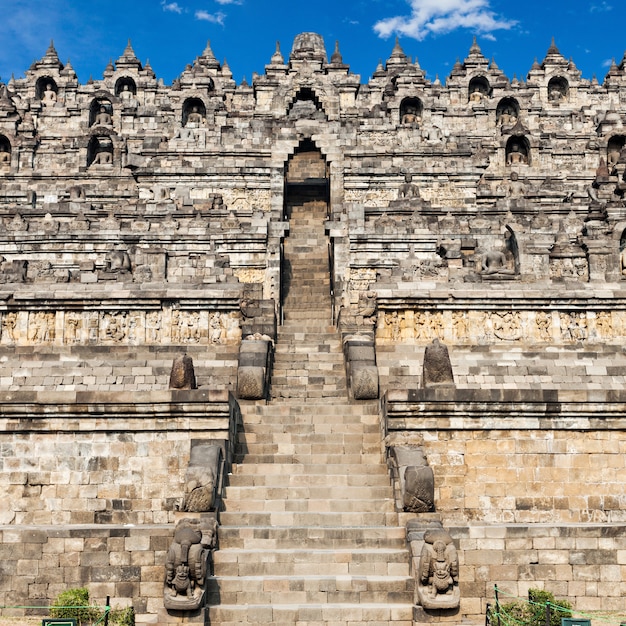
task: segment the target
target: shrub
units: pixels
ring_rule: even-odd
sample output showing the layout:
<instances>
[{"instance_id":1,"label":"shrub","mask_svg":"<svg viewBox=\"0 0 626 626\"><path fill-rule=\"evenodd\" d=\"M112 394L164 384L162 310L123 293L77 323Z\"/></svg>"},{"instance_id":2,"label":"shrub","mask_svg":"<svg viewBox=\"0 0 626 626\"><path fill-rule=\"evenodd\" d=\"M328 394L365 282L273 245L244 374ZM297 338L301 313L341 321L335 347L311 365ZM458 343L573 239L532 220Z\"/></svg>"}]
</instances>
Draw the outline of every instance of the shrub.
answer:
<instances>
[{"instance_id":1,"label":"shrub","mask_svg":"<svg viewBox=\"0 0 626 626\"><path fill-rule=\"evenodd\" d=\"M69 589L59 594L50 607L51 616L55 618L71 618L76 619L79 626L86 626L92 623L104 624L104 614L101 609L90 604L88 588L77 588L75 589ZM135 616L133 607L111 609L109 613L109 626L135 626Z\"/></svg>"},{"instance_id":2,"label":"shrub","mask_svg":"<svg viewBox=\"0 0 626 626\"><path fill-rule=\"evenodd\" d=\"M554 595L547 591L536 589L528 589L529 601L520 600L500 605L500 623L504 626L546 626L546 606L550 603L550 626L561 626L561 617L570 617L572 613L572 605L564 600L555 600ZM498 624L498 619L495 606L490 611L489 617L490 623L494 626Z\"/></svg>"},{"instance_id":3,"label":"shrub","mask_svg":"<svg viewBox=\"0 0 626 626\"><path fill-rule=\"evenodd\" d=\"M73 588L60 593L53 602L50 608L51 616L55 618L63 618L76 619L79 626L86 624L94 619L97 614L97 609L89 604L89 591L85 588Z\"/></svg>"}]
</instances>

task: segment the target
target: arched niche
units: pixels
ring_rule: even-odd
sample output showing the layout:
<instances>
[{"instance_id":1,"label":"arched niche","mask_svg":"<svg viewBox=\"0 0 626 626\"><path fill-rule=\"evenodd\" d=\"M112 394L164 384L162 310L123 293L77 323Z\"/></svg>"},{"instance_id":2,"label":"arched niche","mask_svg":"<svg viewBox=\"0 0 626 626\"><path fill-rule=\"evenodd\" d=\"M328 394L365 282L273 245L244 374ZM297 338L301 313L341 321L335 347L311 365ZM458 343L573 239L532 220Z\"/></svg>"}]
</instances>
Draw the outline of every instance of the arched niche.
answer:
<instances>
[{"instance_id":1,"label":"arched niche","mask_svg":"<svg viewBox=\"0 0 626 626\"><path fill-rule=\"evenodd\" d=\"M479 102L490 96L491 88L488 79L483 76L476 76L470 80L468 87L468 102Z\"/></svg>"},{"instance_id":2,"label":"arched niche","mask_svg":"<svg viewBox=\"0 0 626 626\"><path fill-rule=\"evenodd\" d=\"M515 276L520 273L519 255L519 249L517 239L515 234L512 228L507 224L504 231L505 243L506 249L513 259Z\"/></svg>"},{"instance_id":3,"label":"arched niche","mask_svg":"<svg viewBox=\"0 0 626 626\"><path fill-rule=\"evenodd\" d=\"M622 278L626 279L626 229L624 229L621 234L619 246L620 253L619 258L619 267Z\"/></svg>"},{"instance_id":4,"label":"arched niche","mask_svg":"<svg viewBox=\"0 0 626 626\"><path fill-rule=\"evenodd\" d=\"M182 117L181 122L182 126L192 125L196 127L203 125L206 119L206 107L201 98L193 97L185 100L182 109Z\"/></svg>"},{"instance_id":5,"label":"arched niche","mask_svg":"<svg viewBox=\"0 0 626 626\"><path fill-rule=\"evenodd\" d=\"M52 104L57 101L58 91L58 87L54 79L48 76L43 76L37 79L35 87L36 98L40 100L45 104Z\"/></svg>"},{"instance_id":6,"label":"arched niche","mask_svg":"<svg viewBox=\"0 0 626 626\"><path fill-rule=\"evenodd\" d=\"M513 136L508 139L505 150L506 160L505 159L506 165L529 165L531 160L530 146L526 137L522 136Z\"/></svg>"},{"instance_id":7,"label":"arched niche","mask_svg":"<svg viewBox=\"0 0 626 626\"><path fill-rule=\"evenodd\" d=\"M122 99L127 98L134 97L137 92L137 88L134 79L128 76L124 76L119 78L116 82L115 87L115 94Z\"/></svg>"},{"instance_id":8,"label":"arched niche","mask_svg":"<svg viewBox=\"0 0 626 626\"><path fill-rule=\"evenodd\" d=\"M287 112L289 117L306 118L314 116L318 112L326 116L322 105L314 90L308 87L304 87L299 89L290 103Z\"/></svg>"},{"instance_id":9,"label":"arched niche","mask_svg":"<svg viewBox=\"0 0 626 626\"><path fill-rule=\"evenodd\" d=\"M87 165L111 165L113 161L113 144L111 138L108 136L105 135L101 136L92 136L89 141L87 152Z\"/></svg>"},{"instance_id":10,"label":"arched niche","mask_svg":"<svg viewBox=\"0 0 626 626\"><path fill-rule=\"evenodd\" d=\"M548 97L549 101L556 103L567 100L569 95L569 84L566 78L561 76L554 76L548 83Z\"/></svg>"},{"instance_id":11,"label":"arched niche","mask_svg":"<svg viewBox=\"0 0 626 626\"><path fill-rule=\"evenodd\" d=\"M622 135L614 135L609 140L607 144L607 165L610 173L620 159L620 155L626 144L626 136Z\"/></svg>"},{"instance_id":12,"label":"arched niche","mask_svg":"<svg viewBox=\"0 0 626 626\"><path fill-rule=\"evenodd\" d=\"M10 142L8 138L4 135L0 135L0 169L7 169L10 167L11 159L12 147Z\"/></svg>"},{"instance_id":13,"label":"arched niche","mask_svg":"<svg viewBox=\"0 0 626 626\"><path fill-rule=\"evenodd\" d=\"M402 100L399 111L400 118L399 120L402 125L413 126L419 125L421 121L423 110L423 105L421 99L414 97L407 97Z\"/></svg>"},{"instance_id":14,"label":"arched niche","mask_svg":"<svg viewBox=\"0 0 626 626\"><path fill-rule=\"evenodd\" d=\"M96 98L90 103L89 120L89 126L97 125L108 126L112 125L113 105L107 98Z\"/></svg>"},{"instance_id":15,"label":"arched niche","mask_svg":"<svg viewBox=\"0 0 626 626\"><path fill-rule=\"evenodd\" d=\"M505 97L500 100L496 109L496 124L500 126L510 126L515 124L519 120L520 107L518 101L512 97Z\"/></svg>"}]
</instances>

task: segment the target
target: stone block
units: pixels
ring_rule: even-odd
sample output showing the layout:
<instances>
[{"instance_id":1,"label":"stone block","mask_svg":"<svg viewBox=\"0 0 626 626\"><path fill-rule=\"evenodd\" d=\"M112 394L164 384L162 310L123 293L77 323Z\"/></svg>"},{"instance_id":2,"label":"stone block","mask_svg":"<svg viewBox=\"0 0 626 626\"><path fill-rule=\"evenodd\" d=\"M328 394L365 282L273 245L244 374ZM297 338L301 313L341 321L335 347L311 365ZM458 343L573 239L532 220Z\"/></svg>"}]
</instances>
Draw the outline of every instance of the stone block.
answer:
<instances>
[{"instance_id":1,"label":"stone block","mask_svg":"<svg viewBox=\"0 0 626 626\"><path fill-rule=\"evenodd\" d=\"M261 367L246 366L238 368L237 387L237 395L239 399L256 400L264 398L266 393L265 382L265 368Z\"/></svg>"}]
</instances>

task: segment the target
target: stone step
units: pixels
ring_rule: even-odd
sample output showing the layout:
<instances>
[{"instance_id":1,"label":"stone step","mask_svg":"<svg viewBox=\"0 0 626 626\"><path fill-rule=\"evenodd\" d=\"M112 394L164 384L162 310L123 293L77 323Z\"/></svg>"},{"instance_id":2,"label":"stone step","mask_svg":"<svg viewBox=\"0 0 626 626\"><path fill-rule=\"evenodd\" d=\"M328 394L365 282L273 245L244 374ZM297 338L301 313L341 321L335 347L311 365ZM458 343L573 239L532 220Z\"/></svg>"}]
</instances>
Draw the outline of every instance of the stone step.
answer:
<instances>
[{"instance_id":1,"label":"stone step","mask_svg":"<svg viewBox=\"0 0 626 626\"><path fill-rule=\"evenodd\" d=\"M398 522L398 513L385 511L370 512L365 516L363 512L264 512L236 512L222 511L220 515L220 523L224 525L273 526L335 527L340 526L362 526L365 519L374 526L386 525L397 526Z\"/></svg>"},{"instance_id":2,"label":"stone step","mask_svg":"<svg viewBox=\"0 0 626 626\"><path fill-rule=\"evenodd\" d=\"M356 464L382 463L382 453L351 453L329 454L328 453L312 455L282 454L275 453L265 454L260 454L244 453L236 450L234 462L239 463L243 462L252 464L267 463L275 463L283 465L299 464L316 465L328 463L329 464L341 464L344 460L346 464Z\"/></svg>"},{"instance_id":3,"label":"stone step","mask_svg":"<svg viewBox=\"0 0 626 626\"><path fill-rule=\"evenodd\" d=\"M239 500L237 494L231 497L227 488L224 503L224 510L231 513L238 512L245 513L268 512L273 513L277 512L292 513L317 513L321 512L336 513L358 513L362 515L368 515L369 513L394 512L395 508L394 498L362 499L352 499L349 495L353 488L337 488L334 493L338 493L343 489L343 499L339 499L339 496L332 496L332 500L325 498L279 499L273 500L269 499ZM248 489L233 487L236 491ZM258 488L262 493L264 488Z\"/></svg>"},{"instance_id":4,"label":"stone step","mask_svg":"<svg viewBox=\"0 0 626 626\"><path fill-rule=\"evenodd\" d=\"M292 419L299 423L319 425L319 416L364 417L359 420L352 419L353 423L363 422L372 423L371 416L379 414L378 401L367 401L354 404L347 402L338 402L335 407L329 407L324 404L312 407L310 403L303 407L299 404L287 403L279 406L267 404L263 400L255 404L248 404L241 407L245 423L268 423L258 418L263 417L275 417L286 423L291 423Z\"/></svg>"},{"instance_id":5,"label":"stone step","mask_svg":"<svg viewBox=\"0 0 626 626\"><path fill-rule=\"evenodd\" d=\"M250 527L246 526L221 526L219 532L220 549L257 549L262 550L294 548L299 550L304 545L314 545L328 549L352 549L356 548L401 549L405 547L406 537L405 527L353 526L348 528L342 527L332 528L308 527L296 527L292 528L261 526Z\"/></svg>"},{"instance_id":6,"label":"stone step","mask_svg":"<svg viewBox=\"0 0 626 626\"><path fill-rule=\"evenodd\" d=\"M389 488L390 484L389 478L386 474L370 475L355 474L351 475L337 474L297 474L293 475L287 474L272 474L264 475L255 473L243 474L229 474L227 482L227 487L282 488L315 487L327 489L334 487L352 488L367 487ZM232 493L228 491L229 497Z\"/></svg>"},{"instance_id":7,"label":"stone step","mask_svg":"<svg viewBox=\"0 0 626 626\"><path fill-rule=\"evenodd\" d=\"M274 626L365 626L370 623L374 626L413 626L413 604L392 604L387 603L369 604L345 604L325 603L313 604L301 603L303 604L221 605L207 608L209 623L224 626L240 626L247 624Z\"/></svg>"},{"instance_id":8,"label":"stone step","mask_svg":"<svg viewBox=\"0 0 626 626\"><path fill-rule=\"evenodd\" d=\"M339 389L311 388L305 387L297 389L290 387L271 388L271 393L272 399L294 398L298 398L306 401L323 399L334 400L341 400L346 398L347 393L345 389Z\"/></svg>"},{"instance_id":9,"label":"stone step","mask_svg":"<svg viewBox=\"0 0 626 626\"><path fill-rule=\"evenodd\" d=\"M297 549L288 549L260 550L228 549L215 551L213 556L215 576L227 576L298 575L302 576L320 574L322 570L327 575L354 575L409 576L409 555L407 549L378 548L318 549L311 548Z\"/></svg>"},{"instance_id":10,"label":"stone step","mask_svg":"<svg viewBox=\"0 0 626 626\"><path fill-rule=\"evenodd\" d=\"M381 463L364 464L360 463L352 464L340 462L335 464L329 463L309 464L305 465L297 464L283 464L276 462L257 463L253 464L246 462L232 465L232 474L255 475L267 476L279 474L291 479L299 476L310 477L321 475L341 476L346 479L353 475L360 476L383 475L388 478L388 471L385 465Z\"/></svg>"},{"instance_id":11,"label":"stone step","mask_svg":"<svg viewBox=\"0 0 626 626\"><path fill-rule=\"evenodd\" d=\"M411 602L413 598L414 580L406 576L394 576L366 575L360 576L323 574L325 575L295 576L274 575L270 576L221 576L209 579L207 601L209 605L224 604L238 605L253 604L281 605L289 603L318 604L337 603L341 604L350 603L361 604L384 603L394 604Z\"/></svg>"},{"instance_id":12,"label":"stone step","mask_svg":"<svg viewBox=\"0 0 626 626\"><path fill-rule=\"evenodd\" d=\"M393 494L392 488L388 483L381 486L366 485L360 486L334 485L330 481L325 484L309 485L266 486L260 485L249 486L236 484L236 480L231 480L226 488L225 492L228 503L233 503L237 500L241 500L244 506L253 501L276 501L275 506L287 506L286 501L292 501L309 500L313 502L326 499L326 503L323 508L313 510L325 510L330 503L335 510L356 510L354 504L362 500L368 503L368 497L372 502L392 499ZM264 510L255 507L246 510ZM350 507L346 509L334 508L346 506ZM334 498L338 502L330 502ZM296 510L310 510L301 508ZM345 499L349 499L348 504ZM228 506L226 510L231 510Z\"/></svg>"},{"instance_id":13,"label":"stone step","mask_svg":"<svg viewBox=\"0 0 626 626\"><path fill-rule=\"evenodd\" d=\"M360 422L355 424L343 422L337 424L319 423L310 424L302 421L287 423L281 420L271 423L247 423L243 432L239 433L246 441L250 441L250 437L254 437L260 440L279 442L289 441L294 442L301 442L308 441L315 442L328 441L330 437L344 438L346 435L357 436L367 439L374 437L380 438L380 431L377 423L365 424Z\"/></svg>"}]
</instances>

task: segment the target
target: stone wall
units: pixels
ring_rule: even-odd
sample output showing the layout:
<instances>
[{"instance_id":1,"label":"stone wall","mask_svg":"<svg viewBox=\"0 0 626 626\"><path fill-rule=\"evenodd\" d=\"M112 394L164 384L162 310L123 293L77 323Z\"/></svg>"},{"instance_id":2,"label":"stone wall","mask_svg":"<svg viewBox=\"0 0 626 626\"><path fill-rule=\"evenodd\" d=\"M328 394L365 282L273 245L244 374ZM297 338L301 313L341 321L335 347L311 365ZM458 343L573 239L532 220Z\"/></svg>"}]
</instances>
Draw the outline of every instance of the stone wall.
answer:
<instances>
[{"instance_id":1,"label":"stone wall","mask_svg":"<svg viewBox=\"0 0 626 626\"><path fill-rule=\"evenodd\" d=\"M13 528L4 526L0 529L1 580L0 601L6 607L35 606L46 606L60 593L70 588L85 587L89 589L91 602L104 607L106 598L110 595L112 607L134 606L137 624L167 623L163 603L164 561L173 536L173 525L160 525L146 524L139 527L99 524L94 526L77 524L71 526L21 525ZM3 615L23 615L23 609L4 609ZM49 616L46 610L29 610L30 615ZM160 613L165 621L157 618Z\"/></svg>"},{"instance_id":2,"label":"stone wall","mask_svg":"<svg viewBox=\"0 0 626 626\"><path fill-rule=\"evenodd\" d=\"M567 598L580 612L616 612L623 615L626 610L626 530L623 524L575 524L483 525L479 523L468 527L452 526L448 530L459 548L460 570L461 612L477 623L484 619L487 601L494 606L494 585L501 589L500 602L505 603L513 601L517 597L527 600L529 588L544 589L553 593L556 598Z\"/></svg>"}]
</instances>

